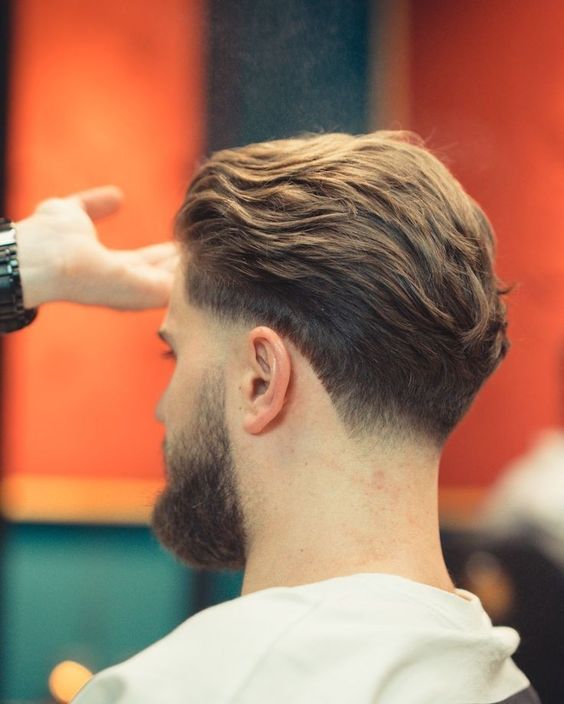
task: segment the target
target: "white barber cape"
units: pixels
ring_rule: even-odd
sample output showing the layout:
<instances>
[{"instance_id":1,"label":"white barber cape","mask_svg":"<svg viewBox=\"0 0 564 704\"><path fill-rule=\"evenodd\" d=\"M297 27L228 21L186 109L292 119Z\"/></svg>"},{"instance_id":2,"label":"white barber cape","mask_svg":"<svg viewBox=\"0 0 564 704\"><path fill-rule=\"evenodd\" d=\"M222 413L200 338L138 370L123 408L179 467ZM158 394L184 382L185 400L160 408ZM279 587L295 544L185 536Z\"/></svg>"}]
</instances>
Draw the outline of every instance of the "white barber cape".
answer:
<instances>
[{"instance_id":1,"label":"white barber cape","mask_svg":"<svg viewBox=\"0 0 564 704\"><path fill-rule=\"evenodd\" d=\"M525 676L510 659L520 640L516 632L508 628L493 627L476 596L460 591L457 595L395 576L383 574L359 574L291 588L272 588L250 594L200 612L159 641L127 661L97 674L79 693L72 704L500 704L533 704L538 701Z\"/></svg>"}]
</instances>

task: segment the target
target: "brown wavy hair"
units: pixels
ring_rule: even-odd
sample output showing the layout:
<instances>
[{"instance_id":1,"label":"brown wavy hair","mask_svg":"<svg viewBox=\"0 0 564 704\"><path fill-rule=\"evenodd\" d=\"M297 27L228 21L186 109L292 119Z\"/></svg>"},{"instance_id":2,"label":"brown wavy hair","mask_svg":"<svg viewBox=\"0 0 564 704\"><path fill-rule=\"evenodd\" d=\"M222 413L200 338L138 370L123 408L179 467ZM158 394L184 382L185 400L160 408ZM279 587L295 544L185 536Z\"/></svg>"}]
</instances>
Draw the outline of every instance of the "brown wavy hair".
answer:
<instances>
[{"instance_id":1,"label":"brown wavy hair","mask_svg":"<svg viewBox=\"0 0 564 704\"><path fill-rule=\"evenodd\" d=\"M367 135L327 134L261 143L215 153L202 166L191 185L177 219L177 236L191 254L186 284L190 302L229 320L268 325L290 340L308 358L350 432L422 433L440 444L463 415L486 378L491 374L508 350L503 292L493 270L494 236L486 216L446 168L412 134L382 131Z\"/></svg>"}]
</instances>

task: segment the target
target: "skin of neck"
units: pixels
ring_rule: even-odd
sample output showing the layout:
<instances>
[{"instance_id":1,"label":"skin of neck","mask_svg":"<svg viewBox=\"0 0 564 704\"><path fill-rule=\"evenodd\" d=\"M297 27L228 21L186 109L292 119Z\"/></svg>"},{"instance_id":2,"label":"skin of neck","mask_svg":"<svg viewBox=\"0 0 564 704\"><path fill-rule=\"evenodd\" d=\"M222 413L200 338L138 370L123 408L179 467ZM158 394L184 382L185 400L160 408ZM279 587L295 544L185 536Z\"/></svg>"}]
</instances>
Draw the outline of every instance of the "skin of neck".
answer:
<instances>
[{"instance_id":1,"label":"skin of neck","mask_svg":"<svg viewBox=\"0 0 564 704\"><path fill-rule=\"evenodd\" d=\"M244 404L240 402L240 385L228 385L226 413L248 539L243 594L277 586L295 586L358 573L386 573L400 576L447 591L454 589L443 559L439 536L437 481L440 451L436 446L420 438L392 439L381 434L350 437L327 392L307 361L296 350L290 350L291 374L282 408L273 421L259 433L249 433L241 421Z\"/></svg>"}]
</instances>

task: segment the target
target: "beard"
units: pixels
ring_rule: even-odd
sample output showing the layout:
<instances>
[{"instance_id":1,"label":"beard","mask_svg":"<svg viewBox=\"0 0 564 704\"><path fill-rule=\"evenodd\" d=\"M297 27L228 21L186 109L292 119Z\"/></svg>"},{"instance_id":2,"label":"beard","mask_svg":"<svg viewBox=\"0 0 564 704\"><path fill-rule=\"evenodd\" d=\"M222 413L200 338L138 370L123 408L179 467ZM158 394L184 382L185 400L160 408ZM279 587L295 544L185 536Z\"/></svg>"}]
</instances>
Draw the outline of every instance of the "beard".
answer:
<instances>
[{"instance_id":1,"label":"beard","mask_svg":"<svg viewBox=\"0 0 564 704\"><path fill-rule=\"evenodd\" d=\"M203 380L198 396L194 423L178 436L165 440L163 450L169 483L158 498L153 510L152 527L159 541L183 562L194 567L216 569L242 569L246 560L246 541L241 503L237 487L234 463L225 419L224 384L218 372L209 372Z\"/></svg>"}]
</instances>

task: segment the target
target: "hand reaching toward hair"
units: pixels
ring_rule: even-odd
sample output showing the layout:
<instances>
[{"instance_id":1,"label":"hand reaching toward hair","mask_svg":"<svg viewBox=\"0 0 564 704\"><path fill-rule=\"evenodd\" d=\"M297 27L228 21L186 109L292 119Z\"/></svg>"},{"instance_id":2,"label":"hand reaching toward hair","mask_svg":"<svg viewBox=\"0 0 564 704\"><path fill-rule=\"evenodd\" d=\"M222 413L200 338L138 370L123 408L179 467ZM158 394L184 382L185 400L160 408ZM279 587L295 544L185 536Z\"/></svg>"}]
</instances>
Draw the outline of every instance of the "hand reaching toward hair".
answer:
<instances>
[{"instance_id":1,"label":"hand reaching toward hair","mask_svg":"<svg viewBox=\"0 0 564 704\"><path fill-rule=\"evenodd\" d=\"M16 224L18 255L25 307L32 308L49 301L66 301L84 304L105 306L125 310L135 310L164 306L168 303L177 256L176 247L173 242L157 244L133 250L110 250L99 241L94 222L117 211L121 204L122 194L116 187L104 186L83 191L64 198L52 198L41 203L32 215Z\"/></svg>"}]
</instances>

